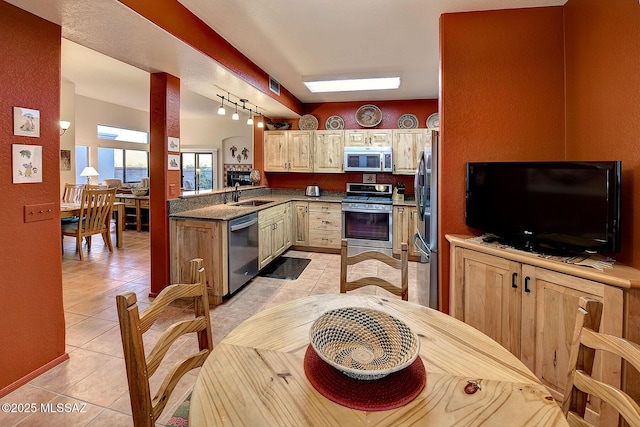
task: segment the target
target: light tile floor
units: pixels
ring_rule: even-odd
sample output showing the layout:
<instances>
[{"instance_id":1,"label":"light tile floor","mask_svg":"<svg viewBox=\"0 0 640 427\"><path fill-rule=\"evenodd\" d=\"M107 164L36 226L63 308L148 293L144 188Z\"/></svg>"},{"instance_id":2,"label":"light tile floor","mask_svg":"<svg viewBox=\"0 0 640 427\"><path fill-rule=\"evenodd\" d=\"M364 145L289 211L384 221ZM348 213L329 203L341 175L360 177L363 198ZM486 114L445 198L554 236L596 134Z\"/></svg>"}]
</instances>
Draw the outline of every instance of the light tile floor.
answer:
<instances>
[{"instance_id":1,"label":"light tile floor","mask_svg":"<svg viewBox=\"0 0 640 427\"><path fill-rule=\"evenodd\" d=\"M0 413L0 426L133 426L115 302L115 295L127 291L135 292L142 309L152 300L148 297L150 280L149 232L124 231L125 247L110 254L99 236L94 236L92 249L84 261L80 261L75 251L75 239L65 238L63 256L63 289L66 326L66 346L69 359L1 399L0 403L35 404L36 412ZM282 280L258 276L231 298L211 310L214 345L236 326L256 312L280 303L313 294L339 293L340 255L296 251L290 250L285 255L312 259L298 280ZM177 407L189 393L197 376L197 370L186 375L178 385L157 425L164 425ZM150 343L166 325L192 313L187 308L179 304L171 307L170 314L159 319L150 333ZM409 263L409 293L411 302L416 294L416 263ZM195 342L194 338L181 341L175 351L167 356L167 363L180 354L181 350ZM361 272L383 276L389 273L366 265ZM383 289L365 288L355 292L385 294ZM61 412L43 412L43 407L56 409L61 408ZM159 374L167 371L161 366Z\"/></svg>"}]
</instances>

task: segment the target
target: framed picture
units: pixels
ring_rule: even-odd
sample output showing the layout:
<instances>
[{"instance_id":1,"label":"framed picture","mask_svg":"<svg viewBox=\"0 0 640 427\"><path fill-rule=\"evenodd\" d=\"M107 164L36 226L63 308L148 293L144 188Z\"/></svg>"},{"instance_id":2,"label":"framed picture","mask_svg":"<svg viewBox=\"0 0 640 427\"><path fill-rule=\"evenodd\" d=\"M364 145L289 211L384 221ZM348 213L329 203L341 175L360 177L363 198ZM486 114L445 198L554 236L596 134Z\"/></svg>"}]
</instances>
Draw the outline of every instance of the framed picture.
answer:
<instances>
[{"instance_id":1,"label":"framed picture","mask_svg":"<svg viewBox=\"0 0 640 427\"><path fill-rule=\"evenodd\" d=\"M180 142L179 138L172 137L168 137L168 151L173 152L179 152L180 150Z\"/></svg>"},{"instance_id":2,"label":"framed picture","mask_svg":"<svg viewBox=\"0 0 640 427\"><path fill-rule=\"evenodd\" d=\"M13 112L14 134L19 136L38 137L40 136L40 111L21 107L13 107Z\"/></svg>"},{"instance_id":3,"label":"framed picture","mask_svg":"<svg viewBox=\"0 0 640 427\"><path fill-rule=\"evenodd\" d=\"M42 146L31 145L13 144L12 147L12 167L13 183L42 183Z\"/></svg>"},{"instance_id":4,"label":"framed picture","mask_svg":"<svg viewBox=\"0 0 640 427\"><path fill-rule=\"evenodd\" d=\"M169 154L168 157L168 170L180 170L180 157L179 155L175 155Z\"/></svg>"},{"instance_id":5,"label":"framed picture","mask_svg":"<svg viewBox=\"0 0 640 427\"><path fill-rule=\"evenodd\" d=\"M63 171L70 171L71 169L71 150L60 150L60 170Z\"/></svg>"}]
</instances>

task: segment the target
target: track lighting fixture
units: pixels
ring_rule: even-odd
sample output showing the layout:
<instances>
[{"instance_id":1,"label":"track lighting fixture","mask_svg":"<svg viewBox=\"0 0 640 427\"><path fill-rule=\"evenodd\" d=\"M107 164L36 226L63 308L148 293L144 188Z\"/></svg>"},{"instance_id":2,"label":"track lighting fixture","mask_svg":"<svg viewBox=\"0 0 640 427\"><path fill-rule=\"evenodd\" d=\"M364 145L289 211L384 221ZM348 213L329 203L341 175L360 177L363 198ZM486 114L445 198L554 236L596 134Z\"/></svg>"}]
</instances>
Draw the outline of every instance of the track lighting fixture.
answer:
<instances>
[{"instance_id":1,"label":"track lighting fixture","mask_svg":"<svg viewBox=\"0 0 640 427\"><path fill-rule=\"evenodd\" d=\"M253 108L247 108L246 104L250 102L246 99L239 98L237 102L232 101L228 92L227 96L216 94L217 97L221 98L221 103L217 113L220 115L226 115L226 111L224 107L224 103L225 101L229 104L235 105L235 111L232 115L232 120L239 120L238 105L244 110L248 110L249 114L246 124L250 125L254 125ZM260 116L256 125L259 128L263 128L264 126L263 114L258 112L258 106L254 105L256 108L256 116Z\"/></svg>"}]
</instances>

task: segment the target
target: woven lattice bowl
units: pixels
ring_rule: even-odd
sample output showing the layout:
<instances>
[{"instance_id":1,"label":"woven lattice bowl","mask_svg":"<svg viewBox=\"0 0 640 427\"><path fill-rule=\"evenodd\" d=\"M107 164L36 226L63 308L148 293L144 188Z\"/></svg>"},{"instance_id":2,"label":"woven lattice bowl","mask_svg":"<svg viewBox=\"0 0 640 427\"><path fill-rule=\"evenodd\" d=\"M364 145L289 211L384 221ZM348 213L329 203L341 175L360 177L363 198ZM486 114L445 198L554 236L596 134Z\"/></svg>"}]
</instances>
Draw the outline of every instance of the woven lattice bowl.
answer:
<instances>
[{"instance_id":1,"label":"woven lattice bowl","mask_svg":"<svg viewBox=\"0 0 640 427\"><path fill-rule=\"evenodd\" d=\"M147 195L148 189L149 188L135 188L131 190L134 195L139 197Z\"/></svg>"},{"instance_id":2,"label":"woven lattice bowl","mask_svg":"<svg viewBox=\"0 0 640 427\"><path fill-rule=\"evenodd\" d=\"M386 313L372 309L351 307L332 310L325 313L316 320L310 329L310 341L313 348L323 360L349 377L361 380L376 380L409 366L417 358L419 350L419 340L415 333L403 322Z\"/></svg>"}]
</instances>

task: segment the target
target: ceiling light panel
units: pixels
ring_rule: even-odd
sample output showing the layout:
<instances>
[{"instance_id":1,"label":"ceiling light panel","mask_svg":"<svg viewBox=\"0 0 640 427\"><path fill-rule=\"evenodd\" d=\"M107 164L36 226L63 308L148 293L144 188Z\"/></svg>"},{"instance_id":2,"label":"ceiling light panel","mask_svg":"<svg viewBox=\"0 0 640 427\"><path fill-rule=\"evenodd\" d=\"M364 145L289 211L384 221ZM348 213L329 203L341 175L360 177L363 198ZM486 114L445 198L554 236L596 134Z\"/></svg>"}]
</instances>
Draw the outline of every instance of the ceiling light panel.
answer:
<instances>
[{"instance_id":1,"label":"ceiling light panel","mask_svg":"<svg viewBox=\"0 0 640 427\"><path fill-rule=\"evenodd\" d=\"M382 78L345 79L339 80L304 81L304 83L312 93L329 92L362 91L371 90L381 90L398 89L400 85L400 77L384 77Z\"/></svg>"}]
</instances>

